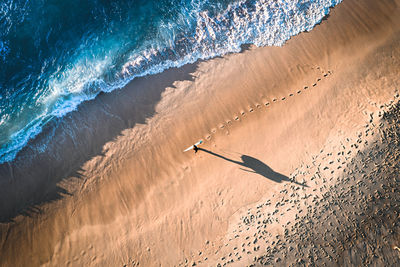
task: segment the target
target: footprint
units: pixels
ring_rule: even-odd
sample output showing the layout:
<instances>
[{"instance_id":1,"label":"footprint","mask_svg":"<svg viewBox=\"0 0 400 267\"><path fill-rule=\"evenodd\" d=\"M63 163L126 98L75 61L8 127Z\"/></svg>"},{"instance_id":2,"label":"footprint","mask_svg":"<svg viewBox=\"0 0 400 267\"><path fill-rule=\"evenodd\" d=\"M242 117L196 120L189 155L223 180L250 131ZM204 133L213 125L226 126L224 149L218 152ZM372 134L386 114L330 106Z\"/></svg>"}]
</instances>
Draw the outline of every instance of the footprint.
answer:
<instances>
[{"instance_id":1,"label":"footprint","mask_svg":"<svg viewBox=\"0 0 400 267\"><path fill-rule=\"evenodd\" d=\"M326 73L325 72L324 77L327 77L328 75L328 73Z\"/></svg>"},{"instance_id":2,"label":"footprint","mask_svg":"<svg viewBox=\"0 0 400 267\"><path fill-rule=\"evenodd\" d=\"M295 94L292 93L290 93L289 96L291 97Z\"/></svg>"},{"instance_id":3,"label":"footprint","mask_svg":"<svg viewBox=\"0 0 400 267\"><path fill-rule=\"evenodd\" d=\"M281 101L282 99L284 101L286 98L287 97L282 97Z\"/></svg>"},{"instance_id":4,"label":"footprint","mask_svg":"<svg viewBox=\"0 0 400 267\"><path fill-rule=\"evenodd\" d=\"M300 94L301 92L301 90L297 91L297 94Z\"/></svg>"},{"instance_id":5,"label":"footprint","mask_svg":"<svg viewBox=\"0 0 400 267\"><path fill-rule=\"evenodd\" d=\"M304 90L308 89L308 86L306 86L305 85Z\"/></svg>"},{"instance_id":6,"label":"footprint","mask_svg":"<svg viewBox=\"0 0 400 267\"><path fill-rule=\"evenodd\" d=\"M241 111L241 115L244 116L245 114L245 112L243 111Z\"/></svg>"},{"instance_id":7,"label":"footprint","mask_svg":"<svg viewBox=\"0 0 400 267\"><path fill-rule=\"evenodd\" d=\"M231 124L233 122L231 120L227 120L226 122L227 124Z\"/></svg>"},{"instance_id":8,"label":"footprint","mask_svg":"<svg viewBox=\"0 0 400 267\"><path fill-rule=\"evenodd\" d=\"M249 112L253 112L254 111L252 107L251 109L250 107Z\"/></svg>"},{"instance_id":9,"label":"footprint","mask_svg":"<svg viewBox=\"0 0 400 267\"><path fill-rule=\"evenodd\" d=\"M212 139L211 138L211 135L207 135L205 138L208 140Z\"/></svg>"},{"instance_id":10,"label":"footprint","mask_svg":"<svg viewBox=\"0 0 400 267\"><path fill-rule=\"evenodd\" d=\"M262 106L260 104L256 104L256 107L259 108Z\"/></svg>"},{"instance_id":11,"label":"footprint","mask_svg":"<svg viewBox=\"0 0 400 267\"><path fill-rule=\"evenodd\" d=\"M219 128L223 129L225 127L222 123L221 125L220 123Z\"/></svg>"},{"instance_id":12,"label":"footprint","mask_svg":"<svg viewBox=\"0 0 400 267\"><path fill-rule=\"evenodd\" d=\"M276 102L278 100L275 98L274 97L273 102Z\"/></svg>"},{"instance_id":13,"label":"footprint","mask_svg":"<svg viewBox=\"0 0 400 267\"><path fill-rule=\"evenodd\" d=\"M266 101L265 106L267 106L271 103L267 102Z\"/></svg>"},{"instance_id":14,"label":"footprint","mask_svg":"<svg viewBox=\"0 0 400 267\"><path fill-rule=\"evenodd\" d=\"M319 78L318 77L317 82L321 81L321 78Z\"/></svg>"},{"instance_id":15,"label":"footprint","mask_svg":"<svg viewBox=\"0 0 400 267\"><path fill-rule=\"evenodd\" d=\"M214 128L212 129L211 130L212 133L216 133L216 128Z\"/></svg>"},{"instance_id":16,"label":"footprint","mask_svg":"<svg viewBox=\"0 0 400 267\"><path fill-rule=\"evenodd\" d=\"M233 118L237 121L240 119L238 118L240 117L236 116Z\"/></svg>"},{"instance_id":17,"label":"footprint","mask_svg":"<svg viewBox=\"0 0 400 267\"><path fill-rule=\"evenodd\" d=\"M314 87L318 84L314 83L313 86Z\"/></svg>"}]
</instances>

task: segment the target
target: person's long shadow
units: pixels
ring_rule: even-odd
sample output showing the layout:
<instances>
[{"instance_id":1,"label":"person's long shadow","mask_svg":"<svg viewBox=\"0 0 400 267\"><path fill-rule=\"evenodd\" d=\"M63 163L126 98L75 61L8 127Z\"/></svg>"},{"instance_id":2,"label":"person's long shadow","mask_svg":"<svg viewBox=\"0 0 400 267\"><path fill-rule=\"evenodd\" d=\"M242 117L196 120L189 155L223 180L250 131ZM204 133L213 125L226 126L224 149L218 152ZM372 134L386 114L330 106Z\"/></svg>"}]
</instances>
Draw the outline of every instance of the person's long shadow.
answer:
<instances>
[{"instance_id":1,"label":"person's long shadow","mask_svg":"<svg viewBox=\"0 0 400 267\"><path fill-rule=\"evenodd\" d=\"M291 180L286 176L282 174L278 173L273 170L267 165L261 161L253 157L246 155L241 155L242 162L227 158L227 157L220 155L206 149L198 148L199 150L203 151L212 155L247 168L247 169L240 168L241 170L254 173L261 175L270 180L280 183L283 181L294 183L301 186L308 187L307 185L296 182Z\"/></svg>"}]
</instances>

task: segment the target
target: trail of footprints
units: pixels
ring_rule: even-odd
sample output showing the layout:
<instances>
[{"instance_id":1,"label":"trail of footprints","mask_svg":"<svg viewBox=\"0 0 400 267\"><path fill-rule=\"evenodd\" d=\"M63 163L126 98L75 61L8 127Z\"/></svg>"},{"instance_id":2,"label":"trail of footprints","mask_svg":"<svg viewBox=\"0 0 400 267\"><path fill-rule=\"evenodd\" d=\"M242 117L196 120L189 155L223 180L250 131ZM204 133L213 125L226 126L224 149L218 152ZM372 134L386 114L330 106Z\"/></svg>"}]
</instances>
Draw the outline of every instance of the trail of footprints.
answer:
<instances>
[{"instance_id":1,"label":"trail of footprints","mask_svg":"<svg viewBox=\"0 0 400 267\"><path fill-rule=\"evenodd\" d=\"M343 137L341 141L328 143L317 155L311 156L310 162L302 164L290 176L290 180L306 184L310 187L302 187L293 183L285 183L279 193L275 194L271 201L268 197L241 214L240 219L228 229L228 234L222 246L216 247L207 241L205 250L180 263L180 266L209 266L208 258L217 257L217 266L237 265L262 266L330 266L334 265L343 266L400 266L400 197L398 185L400 181L398 174L400 170L400 107L399 94L395 94L396 102L392 101L387 106L381 105L378 112L369 114L369 120L364 129L350 137Z\"/></svg>"},{"instance_id":2,"label":"trail of footprints","mask_svg":"<svg viewBox=\"0 0 400 267\"><path fill-rule=\"evenodd\" d=\"M295 96L297 94L301 94L301 92L309 89L312 87L316 87L318 83L318 82L322 81L323 78L326 78L333 73L329 69L328 71L324 71L321 67L318 66L314 68L321 72L321 77L317 78L316 82L311 85L313 86L304 86L302 90L298 90L294 93L290 93L288 96L284 96L280 98L281 101L284 101L291 97ZM246 111L243 110L239 112L240 115L234 115L233 120L228 120L224 123L219 124L218 127L212 128L210 132L205 137L206 140L209 141L211 140L213 134L216 134L218 128L222 130L227 126L229 126L233 124L231 123L236 121L236 122L240 121L240 116L243 118L246 116ZM254 108L250 106L248 110L249 113L252 113L256 111L256 109L260 109L262 108L262 104L258 103L256 103ZM271 103L267 101L263 103L265 107L270 107ZM280 100L274 97L271 101L275 103L279 101ZM259 101L262 102L264 101Z\"/></svg>"},{"instance_id":3,"label":"trail of footprints","mask_svg":"<svg viewBox=\"0 0 400 267\"><path fill-rule=\"evenodd\" d=\"M260 246L258 243L260 239L254 231L253 238L250 238L250 234L246 240L248 241L240 246L239 245L232 247L230 252L226 256L221 257L221 263L216 266L225 266L231 263L239 261L245 256L243 255L251 256L252 253L260 250ZM205 252L200 251L197 255L192 254L191 256L192 260L190 262L187 258L178 264L178 266L209 266L207 262L210 255L206 256ZM227 119L224 123L220 123L217 127L212 128L209 133L205 136L206 140L210 141L213 135L217 133L218 129L224 130L228 126L233 125L233 122L239 122L241 118L245 118L247 113L243 109L238 115L234 115L232 120ZM326 73L321 67L318 66L314 68L321 72L322 76L316 80L317 81L310 86L304 86L302 90L301 89L286 96L280 98L281 101L285 101L289 98L302 93L303 90L308 90L312 87L316 87L319 82L333 73L329 69ZM244 224L247 226L240 226L241 230L235 231L232 240L238 238L240 233L246 231L251 231L250 223L255 223L257 218L261 216L258 211L256 215L250 215L244 219ZM263 105L259 103L264 101L254 104L255 108L249 106L248 113L254 113L257 109L261 109ZM138 260L130 259L128 264L123 265L125 266L139 266L140 264ZM228 248L229 243L224 245L226 246L217 248L214 252L215 255L221 253L223 248ZM276 218L269 218L262 221L265 222L271 223L279 220ZM210 241L206 241L205 245L212 249L215 247ZM279 241L272 241L271 244L277 246L281 244ZM272 103L268 102L264 102L264 107L270 107ZM276 103L280 100L273 97L272 102ZM267 233L269 238L275 237L271 233ZM272 212L272 214L277 216L276 211ZM263 238L265 242L267 236ZM301 189L298 186L296 190ZM248 248L252 246L252 250ZM256 228L259 229L261 225ZM292 207L293 211L294 207Z\"/></svg>"}]
</instances>

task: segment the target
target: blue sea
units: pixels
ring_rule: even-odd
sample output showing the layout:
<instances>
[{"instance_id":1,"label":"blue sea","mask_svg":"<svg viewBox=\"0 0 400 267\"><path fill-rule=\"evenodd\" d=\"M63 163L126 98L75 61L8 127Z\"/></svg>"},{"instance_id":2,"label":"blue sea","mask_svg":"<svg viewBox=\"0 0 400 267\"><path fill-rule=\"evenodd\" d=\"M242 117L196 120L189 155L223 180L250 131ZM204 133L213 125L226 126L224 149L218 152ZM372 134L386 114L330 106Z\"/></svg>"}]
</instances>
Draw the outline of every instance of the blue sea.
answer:
<instances>
[{"instance_id":1,"label":"blue sea","mask_svg":"<svg viewBox=\"0 0 400 267\"><path fill-rule=\"evenodd\" d=\"M303 31L309 31L329 13L329 8L338 4L342 0L251 0L245 1L229 0L53 0L0 0L0 163L12 161L23 147L42 130L45 125L56 117L61 117L77 108L80 103L93 99L101 92L108 92L122 87L136 77L158 73L166 69L234 52L239 52L242 44L253 44L257 46L281 46L291 37Z\"/></svg>"}]
</instances>

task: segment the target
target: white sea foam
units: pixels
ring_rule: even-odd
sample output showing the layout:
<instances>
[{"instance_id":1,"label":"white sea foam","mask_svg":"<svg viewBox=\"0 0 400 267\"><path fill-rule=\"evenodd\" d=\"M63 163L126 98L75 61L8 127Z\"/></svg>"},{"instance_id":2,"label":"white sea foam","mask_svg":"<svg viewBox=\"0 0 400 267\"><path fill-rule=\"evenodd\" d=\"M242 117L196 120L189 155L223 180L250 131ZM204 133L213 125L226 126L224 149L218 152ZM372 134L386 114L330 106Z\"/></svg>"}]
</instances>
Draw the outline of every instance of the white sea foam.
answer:
<instances>
[{"instance_id":1,"label":"white sea foam","mask_svg":"<svg viewBox=\"0 0 400 267\"><path fill-rule=\"evenodd\" d=\"M110 83L105 82L100 78L104 72L112 63L110 57L94 61L80 60L54 78L49 81L49 93L43 99L47 106L52 102L56 102L51 114L60 117L73 110L82 102L93 99L101 91L108 92L124 86L134 78L159 73L171 67L178 67L202 59L206 59L240 51L243 44L253 44L257 46L281 46L291 37L303 31L309 31L329 13L329 8L338 4L342 0L321 0L309 1L301 0L293 1L260 0L256 1L242 1L228 6L226 10L215 17L210 17L207 11L202 11L195 8L189 11L183 9L181 19L195 19L195 33L191 36L185 36L184 41L175 39L174 24L160 25L158 35L164 42L157 42L146 45L151 47L140 52L134 51L122 68L118 79ZM178 45L181 49L183 43L186 53L180 56L176 55ZM191 24L186 20L183 24ZM192 6L196 6L195 1Z\"/></svg>"},{"instance_id":2,"label":"white sea foam","mask_svg":"<svg viewBox=\"0 0 400 267\"><path fill-rule=\"evenodd\" d=\"M309 31L329 13L329 8L338 4L342 0L323 0L307 1L303 0L293 1L261 0L257 1L242 1L229 6L226 10L215 17L210 17L207 11L192 10L187 16L196 18L196 28L194 36L187 36L184 44L187 54L181 57L168 60L158 60L165 57L163 53L175 51L180 42L176 42L170 46L160 45L146 50L140 53L135 52L131 56L129 61L123 66L121 73L126 78L125 82L139 76L158 73L168 68L181 66L188 63L192 63L199 59L206 59L240 51L243 44L253 44L257 46L281 46L294 35L304 31ZM163 31L169 30L165 27L159 27L159 36L169 35Z\"/></svg>"},{"instance_id":3,"label":"white sea foam","mask_svg":"<svg viewBox=\"0 0 400 267\"><path fill-rule=\"evenodd\" d=\"M141 47L131 53L127 61L115 75L115 79L106 81L103 77L108 68L114 67L111 59L113 52L101 59L82 56L73 64L53 74L47 84L48 88L47 93L41 97L39 102L43 105L42 113L36 116L36 119L11 136L11 142L1 149L0 163L13 160L18 152L27 144L29 140L41 132L43 126L54 116L60 117L74 110L81 103L95 98L100 91L108 92L124 86L130 81L136 77L159 73L171 67L179 67L185 64L192 63L200 59L206 59L240 51L243 44L253 44L257 46L281 46L291 37L303 31L309 31L329 13L329 8L338 4L343 0L270 0L242 1L229 5L226 10L215 15L201 9L198 1L192 0L192 10L182 9L181 14L173 21L164 21L160 23L157 35L158 39L143 43Z\"/></svg>"},{"instance_id":4,"label":"white sea foam","mask_svg":"<svg viewBox=\"0 0 400 267\"><path fill-rule=\"evenodd\" d=\"M44 105L52 108L51 115L60 117L76 109L77 105L80 103L94 98L102 89L107 87L101 77L102 75L111 64L111 59L108 57L100 60L89 60L83 58L73 64L65 70L61 70L54 75L49 81L47 93L41 97L39 101Z\"/></svg>"}]
</instances>

